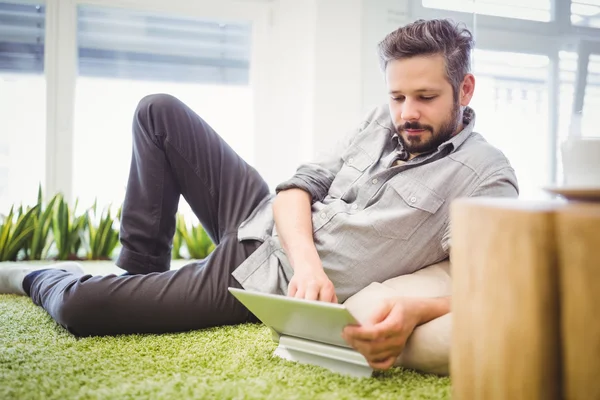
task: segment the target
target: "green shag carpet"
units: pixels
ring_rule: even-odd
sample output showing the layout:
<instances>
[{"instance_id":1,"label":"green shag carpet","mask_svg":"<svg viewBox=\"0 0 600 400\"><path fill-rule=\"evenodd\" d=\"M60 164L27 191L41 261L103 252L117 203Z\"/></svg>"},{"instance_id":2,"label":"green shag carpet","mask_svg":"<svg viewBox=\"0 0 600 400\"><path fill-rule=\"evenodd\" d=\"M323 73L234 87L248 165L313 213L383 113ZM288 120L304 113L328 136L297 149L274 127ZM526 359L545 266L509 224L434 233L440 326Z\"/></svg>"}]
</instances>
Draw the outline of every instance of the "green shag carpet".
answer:
<instances>
[{"instance_id":1,"label":"green shag carpet","mask_svg":"<svg viewBox=\"0 0 600 400\"><path fill-rule=\"evenodd\" d=\"M127 335L116 337L76 338L59 326L40 308L33 305L29 298L0 294L0 399L279 399L441 399L450 397L450 380L400 369L394 369L370 378L361 379L345 377L320 368L286 361L272 356L275 346L267 328L256 323L177 334L159 335Z\"/></svg>"}]
</instances>

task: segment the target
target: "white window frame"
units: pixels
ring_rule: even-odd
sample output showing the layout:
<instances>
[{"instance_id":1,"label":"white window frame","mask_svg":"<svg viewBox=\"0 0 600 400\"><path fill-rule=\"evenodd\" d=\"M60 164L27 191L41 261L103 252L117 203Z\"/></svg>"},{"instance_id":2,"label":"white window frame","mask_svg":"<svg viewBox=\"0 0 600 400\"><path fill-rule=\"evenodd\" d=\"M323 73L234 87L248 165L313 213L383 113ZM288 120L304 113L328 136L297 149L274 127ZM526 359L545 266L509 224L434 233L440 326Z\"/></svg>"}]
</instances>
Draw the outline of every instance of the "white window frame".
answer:
<instances>
[{"instance_id":1,"label":"white window frame","mask_svg":"<svg viewBox=\"0 0 600 400\"><path fill-rule=\"evenodd\" d=\"M583 104L585 81L587 77L587 63L583 62L590 54L600 53L600 29L571 25L571 0L553 0L551 9L552 17L550 22L533 21L436 9L422 6L422 0L408 0L410 5L410 15L412 19L421 18L440 18L441 11L445 17L464 22L475 35L477 48L494 51L517 52L547 55L550 60L548 83L549 90L548 121L550 139L548 151L551 169L550 173L551 183L556 183L557 175L558 119L559 115L559 50L571 51L579 53L579 59L573 109L580 109Z\"/></svg>"},{"instance_id":2,"label":"white window frame","mask_svg":"<svg viewBox=\"0 0 600 400\"><path fill-rule=\"evenodd\" d=\"M269 2L265 0L222 0L218 1L204 0L57 0L46 0L45 66L47 110L45 192L50 193L62 192L66 199L73 200L73 182L75 86L78 74L77 29L77 6L88 5L121 8L131 10L184 15L190 17L251 21L253 35L250 65L250 84L253 88L255 123L254 131L258 137L261 131L265 105L264 83L267 76L262 67L266 62L268 41L266 37L270 11Z\"/></svg>"}]
</instances>

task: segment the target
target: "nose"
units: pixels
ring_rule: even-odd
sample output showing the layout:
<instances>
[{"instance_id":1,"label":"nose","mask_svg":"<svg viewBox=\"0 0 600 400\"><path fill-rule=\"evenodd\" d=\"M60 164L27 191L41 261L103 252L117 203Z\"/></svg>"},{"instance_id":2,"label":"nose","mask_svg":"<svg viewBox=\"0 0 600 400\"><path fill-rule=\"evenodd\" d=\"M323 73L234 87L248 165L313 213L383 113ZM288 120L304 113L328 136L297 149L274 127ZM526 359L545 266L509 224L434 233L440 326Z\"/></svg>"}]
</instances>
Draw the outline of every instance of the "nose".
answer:
<instances>
[{"instance_id":1,"label":"nose","mask_svg":"<svg viewBox=\"0 0 600 400\"><path fill-rule=\"evenodd\" d=\"M407 97L402 105L401 116L402 120L407 121L414 121L420 119L420 113L418 109L416 102L408 98Z\"/></svg>"}]
</instances>

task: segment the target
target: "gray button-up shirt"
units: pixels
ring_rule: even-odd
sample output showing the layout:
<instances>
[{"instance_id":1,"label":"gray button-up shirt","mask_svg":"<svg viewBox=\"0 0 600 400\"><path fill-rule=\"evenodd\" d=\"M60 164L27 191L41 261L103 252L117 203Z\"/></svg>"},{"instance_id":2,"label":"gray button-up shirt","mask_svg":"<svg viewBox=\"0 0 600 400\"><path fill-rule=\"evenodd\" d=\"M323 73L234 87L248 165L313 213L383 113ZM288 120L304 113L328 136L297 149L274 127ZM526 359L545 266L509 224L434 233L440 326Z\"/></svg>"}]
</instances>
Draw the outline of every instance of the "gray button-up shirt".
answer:
<instances>
[{"instance_id":1,"label":"gray button-up shirt","mask_svg":"<svg viewBox=\"0 0 600 400\"><path fill-rule=\"evenodd\" d=\"M387 104L375 109L357 129L349 134L331 151L318 157L317 161L301 165L293 177L277 187L276 191L299 187L312 195L312 221L314 242L326 273L334 285L340 303L372 282L379 282L418 270L448 257L450 245L449 207L454 198L474 196L518 197L518 187L515 173L505 156L474 131L475 117L473 110L468 107L464 113L464 130L438 147L436 151L397 165L396 161L406 157L406 152L398 142ZM245 289L285 295L293 270L278 238L273 219L272 204L274 196L268 196L239 228L238 239L257 239L265 242L234 271L233 275Z\"/></svg>"}]
</instances>

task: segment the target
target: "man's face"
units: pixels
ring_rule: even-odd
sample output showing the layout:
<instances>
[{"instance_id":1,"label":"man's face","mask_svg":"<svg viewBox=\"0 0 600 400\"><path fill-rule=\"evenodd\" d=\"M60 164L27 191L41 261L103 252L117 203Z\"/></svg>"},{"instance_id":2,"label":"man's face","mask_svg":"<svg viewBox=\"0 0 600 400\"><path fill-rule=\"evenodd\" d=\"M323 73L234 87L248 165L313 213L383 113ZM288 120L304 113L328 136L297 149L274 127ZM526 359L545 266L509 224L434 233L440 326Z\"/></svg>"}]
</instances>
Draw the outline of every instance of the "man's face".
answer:
<instances>
[{"instance_id":1,"label":"man's face","mask_svg":"<svg viewBox=\"0 0 600 400\"><path fill-rule=\"evenodd\" d=\"M461 127L460 99L454 99L452 87L446 77L445 62L442 55L432 55L428 56L416 56L408 59L394 60L388 63L386 70L386 81L390 97L389 102L390 113L399 136L406 149L412 156L436 150L439 145L446 141L459 131Z\"/></svg>"}]
</instances>

